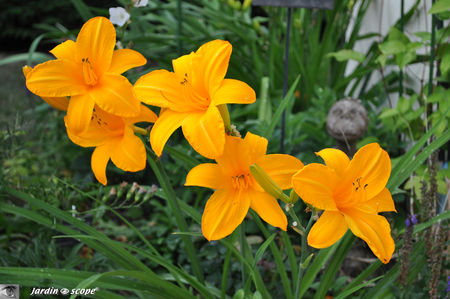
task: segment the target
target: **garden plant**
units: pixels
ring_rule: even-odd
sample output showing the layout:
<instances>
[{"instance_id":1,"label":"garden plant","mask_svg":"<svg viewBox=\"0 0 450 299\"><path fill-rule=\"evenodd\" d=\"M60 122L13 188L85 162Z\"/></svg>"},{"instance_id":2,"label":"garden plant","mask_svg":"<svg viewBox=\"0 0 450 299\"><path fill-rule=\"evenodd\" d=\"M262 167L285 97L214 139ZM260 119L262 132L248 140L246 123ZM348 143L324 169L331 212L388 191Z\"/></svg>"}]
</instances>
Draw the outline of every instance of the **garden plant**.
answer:
<instances>
[{"instance_id":1,"label":"garden plant","mask_svg":"<svg viewBox=\"0 0 450 299\"><path fill-rule=\"evenodd\" d=\"M66 28L63 20L35 25L42 33L30 43L29 51L0 58L0 68L20 72L20 94L2 84L5 112L1 113L0 230L0 284L19 285L21 298L317 298L446 298L450 293L450 279L448 254L449 185L448 157L450 104L450 53L449 36L450 2L446 0L430 1L402 1L351 0L335 1L332 9L259 6L258 1L212 0L166 1L120 0L111 7L92 6L88 1L72 0L69 4L82 20L78 28ZM399 7L401 14L384 36L379 28L367 35L359 32L370 9L379 4ZM422 12L431 23L427 31L411 32L404 28ZM333 112L350 127L362 123L356 136L329 122ZM17 298L11 287L0 288L0 298ZM371 42L365 53L355 50L358 42ZM351 106L347 112L335 103L344 103Z\"/></svg>"}]
</instances>

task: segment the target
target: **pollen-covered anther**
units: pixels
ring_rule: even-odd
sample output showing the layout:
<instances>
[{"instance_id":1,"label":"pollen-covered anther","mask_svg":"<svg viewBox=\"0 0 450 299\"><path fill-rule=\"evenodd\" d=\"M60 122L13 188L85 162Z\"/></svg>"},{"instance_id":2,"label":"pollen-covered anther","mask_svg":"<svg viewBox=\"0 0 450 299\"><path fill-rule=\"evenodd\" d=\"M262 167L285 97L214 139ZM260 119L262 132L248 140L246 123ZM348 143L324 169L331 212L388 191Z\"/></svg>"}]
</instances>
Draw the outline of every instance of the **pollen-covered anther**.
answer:
<instances>
[{"instance_id":1,"label":"pollen-covered anther","mask_svg":"<svg viewBox=\"0 0 450 299\"><path fill-rule=\"evenodd\" d=\"M82 58L82 70L83 78L86 84L92 86L97 84L98 80L98 78L88 58Z\"/></svg>"},{"instance_id":2,"label":"pollen-covered anther","mask_svg":"<svg viewBox=\"0 0 450 299\"><path fill-rule=\"evenodd\" d=\"M248 174L240 174L242 175L233 176L231 177L232 181L232 184L233 188L238 189L247 189L249 185L250 181L250 175Z\"/></svg>"}]
</instances>

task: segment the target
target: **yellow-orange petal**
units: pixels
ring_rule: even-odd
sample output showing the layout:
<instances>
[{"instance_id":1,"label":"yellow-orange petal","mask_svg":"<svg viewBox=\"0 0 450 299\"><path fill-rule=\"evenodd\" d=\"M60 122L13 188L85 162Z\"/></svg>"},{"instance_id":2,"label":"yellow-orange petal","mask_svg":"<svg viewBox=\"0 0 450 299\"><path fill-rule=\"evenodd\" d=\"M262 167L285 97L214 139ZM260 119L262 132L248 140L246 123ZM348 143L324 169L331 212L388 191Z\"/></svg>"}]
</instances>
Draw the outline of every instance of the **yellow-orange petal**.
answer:
<instances>
[{"instance_id":1,"label":"yellow-orange petal","mask_svg":"<svg viewBox=\"0 0 450 299\"><path fill-rule=\"evenodd\" d=\"M232 50L232 46L228 41L220 40L215 40L204 44L197 50L193 59L193 64L195 67L195 72L198 77L198 81L194 79L192 83L195 89L206 91L211 97L218 90L226 74Z\"/></svg>"},{"instance_id":2,"label":"yellow-orange petal","mask_svg":"<svg viewBox=\"0 0 450 299\"><path fill-rule=\"evenodd\" d=\"M350 162L350 160L348 156L342 151L337 149L331 148L326 148L316 153L316 155L320 156L325 162L326 165L331 168L341 177L348 166Z\"/></svg>"},{"instance_id":3,"label":"yellow-orange petal","mask_svg":"<svg viewBox=\"0 0 450 299\"><path fill-rule=\"evenodd\" d=\"M61 59L66 59L74 61L76 61L76 57L77 53L76 43L72 40L66 40L66 41L58 45L51 50L50 51L56 58Z\"/></svg>"},{"instance_id":4,"label":"yellow-orange petal","mask_svg":"<svg viewBox=\"0 0 450 299\"><path fill-rule=\"evenodd\" d=\"M107 183L106 170L107 164L110 158L110 148L109 144L107 144L100 146L96 147L91 157L91 167L94 174L97 180L104 185L108 184Z\"/></svg>"},{"instance_id":5,"label":"yellow-orange petal","mask_svg":"<svg viewBox=\"0 0 450 299\"><path fill-rule=\"evenodd\" d=\"M261 192L249 189L245 191L250 198L250 207L266 222L275 227L277 227L285 231L287 230L287 219L285 214L274 197L270 195L265 192Z\"/></svg>"},{"instance_id":6,"label":"yellow-orange petal","mask_svg":"<svg viewBox=\"0 0 450 299\"><path fill-rule=\"evenodd\" d=\"M266 154L267 149L268 141L266 138L250 133L252 132L247 132L246 136L244 138L244 142L247 146L250 154L250 159L251 159L253 163L255 163L257 159Z\"/></svg>"},{"instance_id":7,"label":"yellow-orange petal","mask_svg":"<svg viewBox=\"0 0 450 299\"><path fill-rule=\"evenodd\" d=\"M25 78L27 78L27 76L32 70L32 68L30 66L26 65L22 67L22 71L24 75Z\"/></svg>"},{"instance_id":8,"label":"yellow-orange petal","mask_svg":"<svg viewBox=\"0 0 450 299\"><path fill-rule=\"evenodd\" d=\"M65 111L68 109L69 101L70 100L66 97L42 97L43 100L49 104L49 105L58 110Z\"/></svg>"},{"instance_id":9,"label":"yellow-orange petal","mask_svg":"<svg viewBox=\"0 0 450 299\"><path fill-rule=\"evenodd\" d=\"M214 189L218 189L222 187L225 183L225 179L220 167L218 164L210 163L205 163L196 166L192 169L191 169L187 175L186 180L185 186L199 186Z\"/></svg>"},{"instance_id":10,"label":"yellow-orange petal","mask_svg":"<svg viewBox=\"0 0 450 299\"><path fill-rule=\"evenodd\" d=\"M250 198L245 193L240 190L226 189L217 189L208 200L205 207L202 218L202 233L208 241L221 239L231 234L243 220L247 214L250 203Z\"/></svg>"},{"instance_id":11,"label":"yellow-orange petal","mask_svg":"<svg viewBox=\"0 0 450 299\"><path fill-rule=\"evenodd\" d=\"M212 97L213 105L230 104L249 104L254 103L256 99L256 95L254 90L250 86L244 82L238 80L230 79L224 79L219 87Z\"/></svg>"},{"instance_id":12,"label":"yellow-orange petal","mask_svg":"<svg viewBox=\"0 0 450 299\"><path fill-rule=\"evenodd\" d=\"M107 112L118 116L127 117L134 117L139 115L141 106L140 102L133 91L133 87L129 81L124 76L112 74L104 74L96 86L88 91L89 93L99 107Z\"/></svg>"},{"instance_id":13,"label":"yellow-orange petal","mask_svg":"<svg viewBox=\"0 0 450 299\"><path fill-rule=\"evenodd\" d=\"M144 56L140 53L136 51L129 49L121 49L113 51L112 58L111 64L107 73L120 74L132 68L138 67L146 64L147 61Z\"/></svg>"},{"instance_id":14,"label":"yellow-orange petal","mask_svg":"<svg viewBox=\"0 0 450 299\"><path fill-rule=\"evenodd\" d=\"M356 209L350 209L343 211L347 223L352 232L367 243L374 254L385 264L389 262L395 249L395 244L391 236L391 230L388 222L385 217L380 216L380 215L364 213Z\"/></svg>"},{"instance_id":15,"label":"yellow-orange petal","mask_svg":"<svg viewBox=\"0 0 450 299\"><path fill-rule=\"evenodd\" d=\"M157 156L161 156L164 147L167 141L174 131L181 126L184 120L190 114L176 112L169 110L160 113L158 120L155 123L150 133L150 140L151 146L153 150Z\"/></svg>"},{"instance_id":16,"label":"yellow-orange petal","mask_svg":"<svg viewBox=\"0 0 450 299\"><path fill-rule=\"evenodd\" d=\"M134 90L139 100L149 105L160 107L169 108L169 107L173 110L177 110L180 106L184 106L182 97L183 95L181 80L175 73L169 72L166 70L156 70L140 77L134 85Z\"/></svg>"},{"instance_id":17,"label":"yellow-orange petal","mask_svg":"<svg viewBox=\"0 0 450 299\"><path fill-rule=\"evenodd\" d=\"M391 168L391 164L389 156L377 143L372 143L363 147L355 154L348 167L344 175L345 177L350 178L354 181L360 178L360 185L364 188L368 200L380 193L386 185L390 175Z\"/></svg>"},{"instance_id":18,"label":"yellow-orange petal","mask_svg":"<svg viewBox=\"0 0 450 299\"><path fill-rule=\"evenodd\" d=\"M214 159L222 154L225 143L225 133L223 120L217 107L211 105L205 113L192 113L185 119L182 125L183 134L193 148L199 153L205 157L212 159Z\"/></svg>"},{"instance_id":19,"label":"yellow-orange petal","mask_svg":"<svg viewBox=\"0 0 450 299\"><path fill-rule=\"evenodd\" d=\"M252 163L251 162L249 146L248 142L245 142L243 138L227 135L225 137L225 144L223 154L215 159L221 168L223 173L227 176L234 176L238 173L250 172L249 167Z\"/></svg>"},{"instance_id":20,"label":"yellow-orange petal","mask_svg":"<svg viewBox=\"0 0 450 299\"><path fill-rule=\"evenodd\" d=\"M84 24L79 33L76 40L78 54L77 59L81 64L81 60L87 58L94 69L97 76L100 76L109 69L111 62L116 40L116 32L112 23L106 17L93 17Z\"/></svg>"},{"instance_id":21,"label":"yellow-orange petal","mask_svg":"<svg viewBox=\"0 0 450 299\"><path fill-rule=\"evenodd\" d=\"M152 123L156 122L157 118L158 118L156 114L146 106L141 104L141 111L139 115L135 117L130 117L128 118L124 117L123 119L126 124L131 125L135 123L142 122L147 122Z\"/></svg>"},{"instance_id":22,"label":"yellow-orange petal","mask_svg":"<svg viewBox=\"0 0 450 299\"><path fill-rule=\"evenodd\" d=\"M75 134L79 134L87 130L90 124L93 111L95 103L89 94L84 95L72 96L69 102L67 113L67 117L66 126Z\"/></svg>"},{"instance_id":23,"label":"yellow-orange petal","mask_svg":"<svg viewBox=\"0 0 450 299\"><path fill-rule=\"evenodd\" d=\"M280 187L282 190L292 188L292 179L293 175L297 173L304 166L302 162L298 159L290 155L284 154L271 154L260 157L256 162Z\"/></svg>"},{"instance_id":24,"label":"yellow-orange petal","mask_svg":"<svg viewBox=\"0 0 450 299\"><path fill-rule=\"evenodd\" d=\"M363 202L356 207L354 208L359 208L359 209L367 212L368 213L377 213L382 212L395 211L396 213L395 205L390 192L387 188L384 188L380 193L371 199L367 200L368 201Z\"/></svg>"},{"instance_id":25,"label":"yellow-orange petal","mask_svg":"<svg viewBox=\"0 0 450 299\"><path fill-rule=\"evenodd\" d=\"M123 138L117 143L111 153L111 159L116 166L121 169L125 171L129 171L134 172L139 171L145 168L146 162L146 150L144 145L142 141L139 137L135 136L133 130L129 127L125 127L124 132Z\"/></svg>"},{"instance_id":26,"label":"yellow-orange petal","mask_svg":"<svg viewBox=\"0 0 450 299\"><path fill-rule=\"evenodd\" d=\"M310 204L319 209L323 210L338 211L333 195L334 195L334 190L339 183L339 179L334 171L321 164L313 163L305 166L292 177L292 185L295 191L305 202Z\"/></svg>"},{"instance_id":27,"label":"yellow-orange petal","mask_svg":"<svg viewBox=\"0 0 450 299\"><path fill-rule=\"evenodd\" d=\"M96 147L102 145L107 141L109 136L104 134L104 132L97 127L89 126L87 130L78 134L75 134L72 132L67 124L67 116L64 117L67 132L69 139L74 143L80 146L85 147Z\"/></svg>"},{"instance_id":28,"label":"yellow-orange petal","mask_svg":"<svg viewBox=\"0 0 450 299\"><path fill-rule=\"evenodd\" d=\"M41 97L55 97L72 96L82 94L86 92L86 89L81 72L80 66L69 60L60 60L59 59L45 62L36 66L27 76L26 81L27 88L32 92Z\"/></svg>"},{"instance_id":29,"label":"yellow-orange petal","mask_svg":"<svg viewBox=\"0 0 450 299\"><path fill-rule=\"evenodd\" d=\"M195 75L195 71L194 71L192 62L195 55L195 54L196 53L192 52L190 54L184 55L176 59L172 60L173 70L174 68L174 73L180 78L185 78L189 81L192 82L192 76Z\"/></svg>"},{"instance_id":30,"label":"yellow-orange petal","mask_svg":"<svg viewBox=\"0 0 450 299\"><path fill-rule=\"evenodd\" d=\"M346 232L348 230L348 226L343 215L338 211L324 211L318 220L312 227L307 237L308 243L311 247L318 248L325 248L330 246L337 242Z\"/></svg>"}]
</instances>

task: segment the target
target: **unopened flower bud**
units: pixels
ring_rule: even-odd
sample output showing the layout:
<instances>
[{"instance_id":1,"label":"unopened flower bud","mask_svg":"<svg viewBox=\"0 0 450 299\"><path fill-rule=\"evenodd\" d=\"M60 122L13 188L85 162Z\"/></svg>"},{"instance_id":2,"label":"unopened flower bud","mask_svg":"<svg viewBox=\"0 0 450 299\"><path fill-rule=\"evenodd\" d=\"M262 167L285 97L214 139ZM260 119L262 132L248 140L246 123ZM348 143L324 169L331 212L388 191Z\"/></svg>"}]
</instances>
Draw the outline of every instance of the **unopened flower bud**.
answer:
<instances>
[{"instance_id":1,"label":"unopened flower bud","mask_svg":"<svg viewBox=\"0 0 450 299\"><path fill-rule=\"evenodd\" d=\"M254 164L250 166L250 170L253 176L260 186L269 194L288 203L289 199L283 192L279 185L258 165Z\"/></svg>"},{"instance_id":2,"label":"unopened flower bud","mask_svg":"<svg viewBox=\"0 0 450 299\"><path fill-rule=\"evenodd\" d=\"M242 5L242 10L245 11L251 6L252 2L252 0L244 0L243 4Z\"/></svg>"},{"instance_id":3,"label":"unopened flower bud","mask_svg":"<svg viewBox=\"0 0 450 299\"><path fill-rule=\"evenodd\" d=\"M289 202L289 203L294 204L298 201L299 197L296 192L292 189L290 193Z\"/></svg>"}]
</instances>

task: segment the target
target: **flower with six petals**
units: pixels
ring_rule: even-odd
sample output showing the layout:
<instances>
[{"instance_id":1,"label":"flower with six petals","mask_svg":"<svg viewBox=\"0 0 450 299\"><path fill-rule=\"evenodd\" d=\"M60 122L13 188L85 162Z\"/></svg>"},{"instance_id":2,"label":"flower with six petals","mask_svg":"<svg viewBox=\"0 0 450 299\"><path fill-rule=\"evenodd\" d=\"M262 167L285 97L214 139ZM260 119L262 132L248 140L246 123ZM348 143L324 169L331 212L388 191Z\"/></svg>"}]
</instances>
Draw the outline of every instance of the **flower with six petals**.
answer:
<instances>
[{"instance_id":1,"label":"flower with six petals","mask_svg":"<svg viewBox=\"0 0 450 299\"><path fill-rule=\"evenodd\" d=\"M214 40L203 45L195 52L173 60L174 73L164 70L157 70L143 76L135 83L134 88L137 96L144 103L162 108L158 119L151 131L150 140L152 148L158 156L161 156L165 143L174 131L181 126L185 137L193 148L202 155L208 158L214 159L222 154L225 142L225 134L224 123L218 106L230 103L250 104L254 102L256 98L254 90L242 81L231 79L225 79L232 48L229 42L221 40Z\"/></svg>"},{"instance_id":2,"label":"flower with six petals","mask_svg":"<svg viewBox=\"0 0 450 299\"><path fill-rule=\"evenodd\" d=\"M66 115L65 119L67 132L70 139L75 143L83 147L96 147L91 157L91 167L97 180L104 185L107 185L106 168L109 158L119 168L125 171L135 172L144 169L146 164L146 149L141 139L134 134L133 128L133 124L139 122L155 122L157 118L156 114L142 104L140 110L140 114L136 117L119 117L109 113L96 106L93 112L92 117L87 130L80 133L73 133L68 123L68 119Z\"/></svg>"},{"instance_id":3,"label":"flower with six petals","mask_svg":"<svg viewBox=\"0 0 450 299\"><path fill-rule=\"evenodd\" d=\"M329 247L340 239L349 228L357 236L365 241L376 256L384 263L389 263L395 248L395 244L391 236L389 222L382 216L378 215L379 212L396 211L390 192L385 186L390 176L391 166L389 155L376 143L372 143L360 148L351 161L346 154L339 150L328 148L316 153L325 161L326 165L313 163L304 167L295 174L292 179L292 184L295 191L305 202L323 211L319 219L314 225L308 235L308 245L317 248Z\"/></svg>"},{"instance_id":4,"label":"flower with six petals","mask_svg":"<svg viewBox=\"0 0 450 299\"><path fill-rule=\"evenodd\" d=\"M215 240L223 238L232 233L238 225L242 222L250 207L259 214L262 219L274 226L286 230L287 226L287 220L285 214L278 204L276 198L266 193L256 181L250 171L250 166L256 163L283 189L291 189L291 176L303 166L302 162L293 156L282 154L276 154L266 155L268 141L264 138L248 132L244 139L227 135L223 155L215 159L217 163L207 163L196 166L187 174L185 186L199 186L216 189L207 202L202 218L202 234L209 240Z\"/></svg>"},{"instance_id":5,"label":"flower with six petals","mask_svg":"<svg viewBox=\"0 0 450 299\"><path fill-rule=\"evenodd\" d=\"M131 68L144 65L147 60L139 53L129 49L114 50L116 35L115 29L109 20L103 17L95 17L86 22L81 29L76 41L68 40L55 47L50 51L57 59L37 65L27 76L26 84L29 90L42 98L49 97L70 97L67 113L67 124L73 133L80 133L88 128L95 105L107 112L121 117L134 117L140 115L140 102L135 95L131 84L125 77L120 74Z\"/></svg>"}]
</instances>

